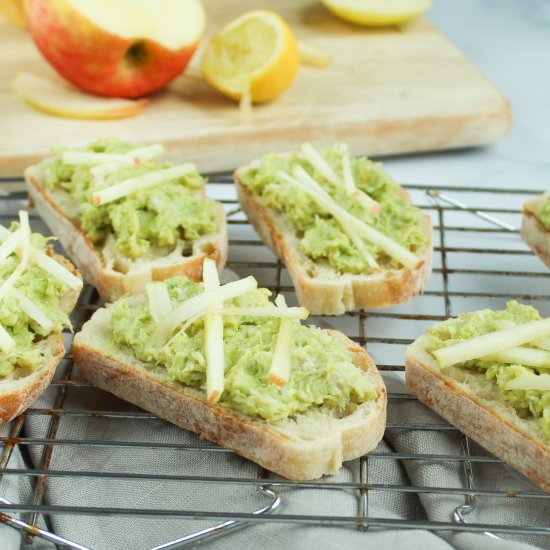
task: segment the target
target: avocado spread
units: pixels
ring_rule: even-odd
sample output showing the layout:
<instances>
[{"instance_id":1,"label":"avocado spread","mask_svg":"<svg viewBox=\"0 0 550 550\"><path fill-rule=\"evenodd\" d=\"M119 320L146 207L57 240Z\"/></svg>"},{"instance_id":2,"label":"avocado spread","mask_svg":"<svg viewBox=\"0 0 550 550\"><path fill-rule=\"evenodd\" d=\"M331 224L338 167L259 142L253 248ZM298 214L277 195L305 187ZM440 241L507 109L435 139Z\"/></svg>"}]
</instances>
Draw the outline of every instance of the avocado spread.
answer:
<instances>
[{"instance_id":1,"label":"avocado spread","mask_svg":"<svg viewBox=\"0 0 550 550\"><path fill-rule=\"evenodd\" d=\"M22 311L21 307L16 297L10 292L0 301L0 323L10 336L15 340L16 344L12 351L6 354L0 352L0 377L11 376L16 368L25 371L31 371L39 366L43 359L43 339L52 333L60 333L65 325L70 326L69 318L60 307L60 300L69 289L56 278L40 268L29 263L16 282L15 288L33 302L46 316L53 323L54 327L52 331L47 331ZM12 254L0 264L0 277L3 282L9 277L21 260L16 254ZM32 232L30 242L35 248L45 251L49 239ZM15 223L9 228L13 232L20 225Z\"/></svg>"},{"instance_id":2,"label":"avocado spread","mask_svg":"<svg viewBox=\"0 0 550 550\"><path fill-rule=\"evenodd\" d=\"M351 356L340 344L319 329L294 323L291 372L288 384L282 390L267 380L281 320L274 317L256 317L224 316L225 388L220 400L225 406L255 417L260 417L268 421L276 421L317 406L332 407L343 414L356 404L377 398L377 392L372 384L353 363ZM204 353L204 318L199 318L184 331L177 332L164 346L154 347L148 341L156 326L151 317L148 302L136 303L135 299L121 299L113 306L111 338L114 346L127 348L140 360L165 368L169 380L199 389L206 389L206 365ZM184 277L175 277L165 281L173 306L202 292L203 284L191 282ZM244 296L225 302L224 307L275 307L268 299L270 292L265 289L259 289Z\"/></svg>"},{"instance_id":3,"label":"avocado spread","mask_svg":"<svg viewBox=\"0 0 550 550\"><path fill-rule=\"evenodd\" d=\"M371 213L355 198L347 193L343 185L334 185L317 172L311 164L299 153L295 152L286 155L271 154L262 158L259 166L250 168L242 174L241 181L252 193L261 197L264 205L286 215L292 224L300 241L300 251L315 262L326 262L339 272L357 274L371 271L366 260L336 220L313 200L305 191L280 179L276 173L281 170L291 174L295 167L300 166L324 188L335 202L360 220L370 225L415 254L427 239L421 227L422 214L418 209L410 205L399 185L395 183L387 173L381 170L380 165L366 158L350 158L351 169L356 188L366 193L380 205L380 211L376 214ZM339 176L343 178L342 163L344 148L341 144L335 144L322 152L325 160ZM375 244L365 241L366 248L384 269L401 268L399 262L389 256Z\"/></svg>"},{"instance_id":4,"label":"avocado spread","mask_svg":"<svg viewBox=\"0 0 550 550\"><path fill-rule=\"evenodd\" d=\"M117 252L131 260L135 260L146 254L151 247L168 247L170 253L175 247L178 240L189 241L197 240L200 236L214 231L216 227L213 204L204 200L196 192L205 186L205 181L196 171L150 188L136 191L115 201L98 206L93 205L92 196L96 185L90 172L92 165L76 166L63 164L61 155L65 149L56 149L54 159L45 166L45 184L50 191L65 191L79 207L79 223L94 244L102 247L110 233L114 236ZM108 184L112 185L149 172L171 167L172 163L160 163L152 160L133 165L120 167L108 177ZM134 144L111 138L95 141L84 150L99 153L126 153L138 147Z\"/></svg>"},{"instance_id":5,"label":"avocado spread","mask_svg":"<svg viewBox=\"0 0 550 550\"><path fill-rule=\"evenodd\" d=\"M497 396L512 406L521 418L536 419L545 439L550 440L550 390L505 390L506 383L527 370L536 374L549 373L550 367L540 368L515 364L506 364L476 359L442 370L454 378L466 376L465 380L476 385L475 379L481 377L490 382ZM521 304L516 301L509 301L504 310L494 311L487 309L471 313L461 318L449 320L428 330L430 341L428 351L432 351L500 329L509 324L523 324L542 319L534 307Z\"/></svg>"},{"instance_id":6,"label":"avocado spread","mask_svg":"<svg viewBox=\"0 0 550 550\"><path fill-rule=\"evenodd\" d=\"M550 230L550 196L540 207L537 213L537 216L542 223L546 229Z\"/></svg>"}]
</instances>

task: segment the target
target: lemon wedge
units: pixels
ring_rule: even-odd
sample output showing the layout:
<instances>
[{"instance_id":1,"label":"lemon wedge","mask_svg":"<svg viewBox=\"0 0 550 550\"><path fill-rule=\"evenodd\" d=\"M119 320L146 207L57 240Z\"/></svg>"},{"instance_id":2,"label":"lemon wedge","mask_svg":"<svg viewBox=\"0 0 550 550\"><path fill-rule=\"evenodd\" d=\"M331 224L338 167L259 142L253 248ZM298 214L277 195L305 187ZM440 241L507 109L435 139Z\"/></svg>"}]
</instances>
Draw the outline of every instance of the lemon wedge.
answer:
<instances>
[{"instance_id":1,"label":"lemon wedge","mask_svg":"<svg viewBox=\"0 0 550 550\"><path fill-rule=\"evenodd\" d=\"M223 94L233 99L240 100L247 98L254 104L273 100L291 85L298 71L300 59L296 38L287 23L276 13L266 10L254 10L246 13L230 23L213 36L206 46L200 67L206 80Z\"/></svg>"},{"instance_id":2,"label":"lemon wedge","mask_svg":"<svg viewBox=\"0 0 550 550\"><path fill-rule=\"evenodd\" d=\"M322 0L325 6L337 16L347 21L357 24L371 26L383 26L401 24L419 15L430 7L432 0Z\"/></svg>"}]
</instances>

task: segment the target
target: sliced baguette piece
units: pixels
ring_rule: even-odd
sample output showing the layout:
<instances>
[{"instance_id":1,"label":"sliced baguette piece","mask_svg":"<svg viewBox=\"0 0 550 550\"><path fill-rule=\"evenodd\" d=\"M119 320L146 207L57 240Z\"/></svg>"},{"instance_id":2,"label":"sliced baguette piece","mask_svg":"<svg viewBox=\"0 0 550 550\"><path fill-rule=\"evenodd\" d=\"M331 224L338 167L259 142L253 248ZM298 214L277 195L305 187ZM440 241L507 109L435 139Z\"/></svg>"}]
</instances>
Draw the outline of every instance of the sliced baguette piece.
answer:
<instances>
[{"instance_id":1,"label":"sliced baguette piece","mask_svg":"<svg viewBox=\"0 0 550 550\"><path fill-rule=\"evenodd\" d=\"M427 336L422 336L408 347L406 357L406 383L408 390L422 402L493 454L524 474L546 491L550 493L550 444L543 439L541 431L534 420L520 418L511 407L489 390L490 385L487 381L483 390L473 387L473 380L466 378L461 381L443 373L430 353L426 351L429 340ZM482 380L476 384L482 385Z\"/></svg>"},{"instance_id":2,"label":"sliced baguette piece","mask_svg":"<svg viewBox=\"0 0 550 550\"><path fill-rule=\"evenodd\" d=\"M0 423L8 422L26 410L45 390L51 382L57 366L65 354L65 349L62 334L52 334L43 341L43 363L38 369L26 372L22 369L16 369L11 377L0 378ZM75 307L81 289L74 290L70 289L61 300L60 305L65 313L69 314ZM67 269L80 278L81 276L71 263L64 257L54 253L52 248L48 247L47 253Z\"/></svg>"},{"instance_id":3,"label":"sliced baguette piece","mask_svg":"<svg viewBox=\"0 0 550 550\"><path fill-rule=\"evenodd\" d=\"M209 257L215 260L219 269L225 264L227 256L227 235L225 215L223 205L205 196L204 200L213 203L216 213L217 232L205 235L193 242L190 256L173 255L163 256L138 263L125 274L107 267L101 250L95 247L80 226L78 219L78 207L64 191L51 192L44 184L43 166L48 160L25 169L25 177L30 197L38 212L53 233L57 237L71 259L81 272L86 280L96 287L101 297L108 301L113 301L126 294L144 293L146 282L164 280L176 275L184 275L195 281L201 281L203 259Z\"/></svg>"},{"instance_id":4,"label":"sliced baguette piece","mask_svg":"<svg viewBox=\"0 0 550 550\"><path fill-rule=\"evenodd\" d=\"M432 243L433 235L431 219L428 215L423 215L422 222L427 240L419 254L420 268L414 269L382 270L376 273L365 275L341 274L327 264L320 265L310 259L300 251L300 241L291 223L285 215L263 205L261 197L255 196L247 187L242 184L240 174L260 163L256 162L236 170L234 177L239 202L248 219L269 249L280 258L288 270L297 294L299 303L313 314L336 315L358 308L382 308L405 302L423 291L431 274L432 266Z\"/></svg>"},{"instance_id":5,"label":"sliced baguette piece","mask_svg":"<svg viewBox=\"0 0 550 550\"><path fill-rule=\"evenodd\" d=\"M363 370L378 392L377 399L359 404L347 415L341 418L335 417L330 407L319 407L283 421L269 422L232 410L221 404L207 403L204 391L167 381L164 368L141 362L128 352L114 348L109 341L112 309L108 307L97 311L76 336L73 347L74 358L82 378L103 389L185 429L190 430L291 480L315 479L327 474L333 474L341 467L342 462L356 458L375 448L382 437L385 427L387 395L383 381L375 365L365 350L337 331L326 331L350 352L356 366Z\"/></svg>"},{"instance_id":6,"label":"sliced baguette piece","mask_svg":"<svg viewBox=\"0 0 550 550\"><path fill-rule=\"evenodd\" d=\"M522 238L527 245L536 253L544 264L550 268L550 232L541 222L536 213L539 209L550 197L550 191L525 202L523 206L521 233Z\"/></svg>"}]
</instances>

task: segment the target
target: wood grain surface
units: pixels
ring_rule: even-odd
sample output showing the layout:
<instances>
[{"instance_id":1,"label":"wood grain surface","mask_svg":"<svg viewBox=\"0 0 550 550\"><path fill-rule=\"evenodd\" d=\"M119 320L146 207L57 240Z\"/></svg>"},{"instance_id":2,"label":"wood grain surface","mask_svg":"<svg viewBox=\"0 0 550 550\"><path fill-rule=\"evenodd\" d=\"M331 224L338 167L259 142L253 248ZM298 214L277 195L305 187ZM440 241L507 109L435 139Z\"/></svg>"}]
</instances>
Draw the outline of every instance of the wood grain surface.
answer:
<instances>
[{"instance_id":1,"label":"wood grain surface","mask_svg":"<svg viewBox=\"0 0 550 550\"><path fill-rule=\"evenodd\" d=\"M51 72L25 31L0 23L0 175L19 175L24 167L47 154L53 145L81 146L97 137L118 136L140 142L161 142L167 145L172 159L197 161L202 171L231 169L266 152L285 150L306 139L321 145L336 140L346 140L354 153L379 156L485 144L502 136L511 126L511 110L507 100L466 57L423 17L401 28L374 30L354 26L336 19L316 0L278 0L275 8L292 26L298 38L319 46L333 54L333 63L327 70L302 66L295 82L285 94L272 103L256 107L248 114L241 113L235 103L223 97L200 79L183 75L166 90L155 95L144 113L135 118L115 121L89 121L58 118L34 110L11 92L9 84L19 69L41 74ZM249 0L205 0L209 18L208 35L242 12L255 7L273 7L274 3Z\"/></svg>"}]
</instances>

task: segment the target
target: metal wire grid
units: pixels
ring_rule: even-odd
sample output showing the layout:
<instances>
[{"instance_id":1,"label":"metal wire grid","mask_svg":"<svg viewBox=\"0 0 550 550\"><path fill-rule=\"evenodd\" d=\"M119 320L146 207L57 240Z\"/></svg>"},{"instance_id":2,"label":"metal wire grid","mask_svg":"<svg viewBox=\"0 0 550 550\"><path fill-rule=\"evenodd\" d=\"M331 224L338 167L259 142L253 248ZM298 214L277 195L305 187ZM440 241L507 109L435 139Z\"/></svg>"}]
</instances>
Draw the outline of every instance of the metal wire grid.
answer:
<instances>
[{"instance_id":1,"label":"metal wire grid","mask_svg":"<svg viewBox=\"0 0 550 550\"><path fill-rule=\"evenodd\" d=\"M52 467L52 456L64 448L76 446L94 450L108 448L139 450L155 449L159 453L184 450L218 456L232 454L224 449L197 441L194 445L187 442L129 441L117 438L79 439L59 435L60 423L70 418L83 422L93 419L123 419L135 422L156 419L153 415L130 407L120 410L115 407L87 408L68 404L68 392L92 389L76 377L71 353L67 353L51 386L48 405L37 402L12 422L8 434L0 438L2 446L0 465L3 481L13 477L30 480L31 490L28 499L13 503L0 498L0 521L24 531L27 543L37 535L62 547L86 548L54 534L54 519L64 515L87 515L149 518L153 517L208 520L215 525L191 533L156 548L175 548L233 527L256 522L344 525L365 530L375 528L419 528L437 531L462 531L532 535L550 535L549 525L488 525L468 521L468 514L476 508L478 497L512 500L519 507L524 500L550 501L550 497L532 484L532 490L519 492L482 489L478 487L473 470L475 463L503 467L497 458L472 451L469 440L448 423L388 422L387 431L434 432L454 434L460 442L461 453L455 455L375 451L357 461L358 472L354 481L334 481L331 477L319 482L295 483L280 478L258 467L256 475L241 477L182 473L158 474L140 471L110 472L80 469L62 470ZM517 230L506 229L482 222L476 216L457 218L455 207L428 200L426 185L407 185L416 203L433 214L436 235L434 275L426 292L409 303L382 311L355 311L341 317L316 317L312 320L322 326L334 326L368 349L382 372L402 376L404 349L419 333L419 326L429 326L459 312L502 303L505 299L517 298L533 304L546 316L550 314L549 274L520 241ZM145 506L83 506L52 504L45 499L47 484L58 478L75 480L91 478L138 482L163 480L203 487L209 484L256 488L267 498L266 503L252 511L234 511L231 502L221 503L218 510L186 510L170 501L166 508L152 509ZM211 193L226 205L231 250L227 267L240 275L255 274L261 286L286 294L290 304L295 300L286 269L261 243L238 208L228 174L217 174ZM454 510L452 522L374 517L369 511L369 499L376 493L461 496L465 500ZM464 487L422 486L389 483L383 479L372 479L373 461L462 464ZM285 498L278 493L287 488L353 491L356 496L356 515L339 516L285 512ZM519 225L520 204L538 191L514 190L505 192L519 207L510 209L497 206L503 192L484 188L446 187L446 191L466 197L471 207L463 208L473 214L482 210ZM14 217L20 202L26 199L19 180L2 180L0 222L7 225ZM75 331L100 306L96 291L86 284L75 313ZM27 434L27 422L37 417L47 420L43 438ZM408 394L389 392L389 412L400 403L416 400ZM14 467L10 461L18 449L25 462L24 467ZM31 216L34 229L46 231L35 216ZM479 277L485 277L491 283L479 288ZM487 249L486 240L490 236L495 245ZM519 291L517 280L528 281ZM477 282L471 287L474 276Z\"/></svg>"}]
</instances>

